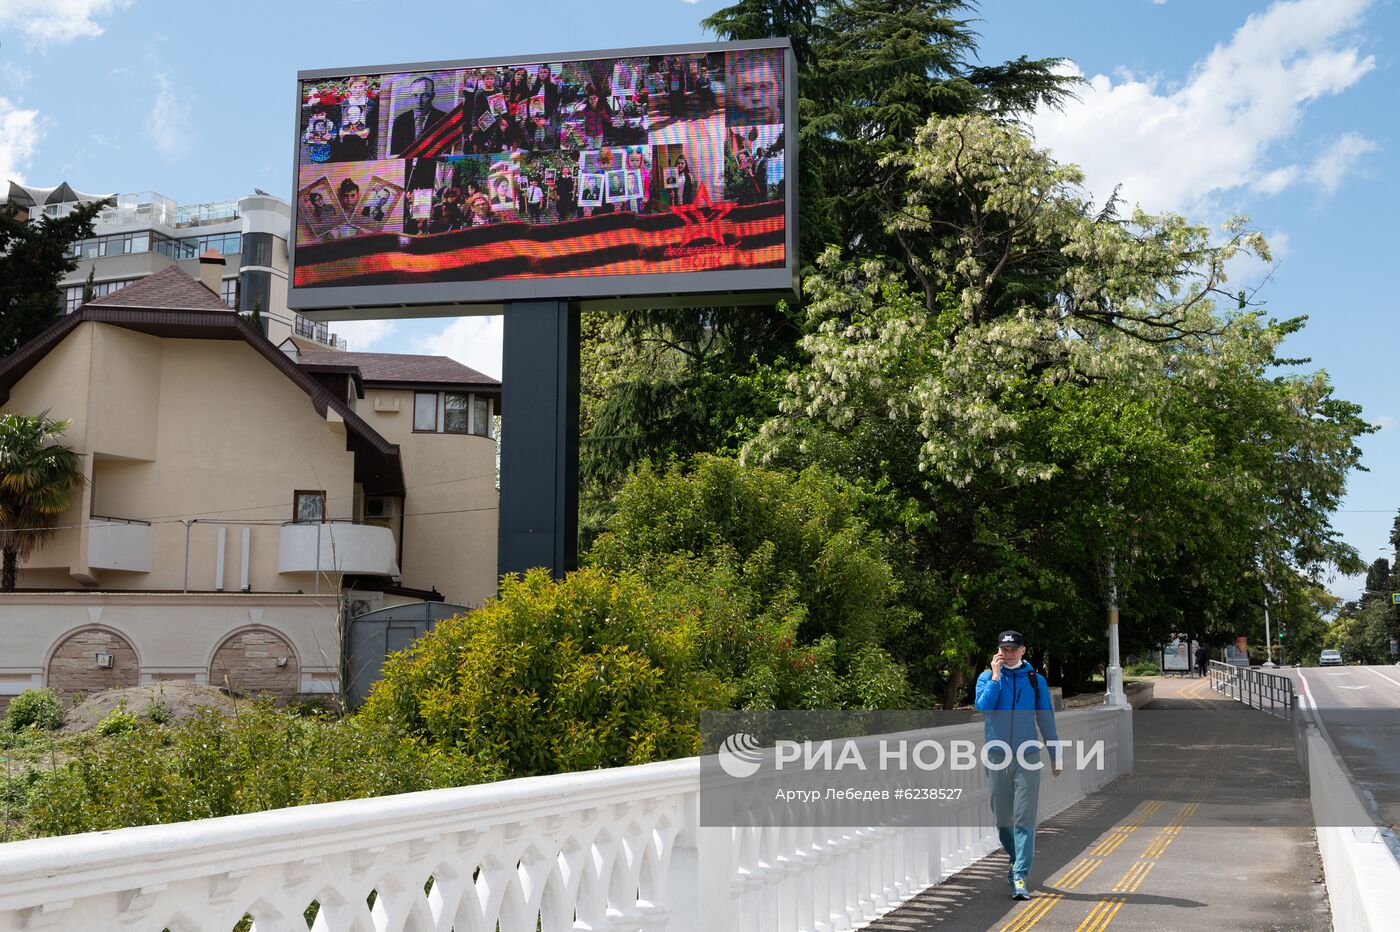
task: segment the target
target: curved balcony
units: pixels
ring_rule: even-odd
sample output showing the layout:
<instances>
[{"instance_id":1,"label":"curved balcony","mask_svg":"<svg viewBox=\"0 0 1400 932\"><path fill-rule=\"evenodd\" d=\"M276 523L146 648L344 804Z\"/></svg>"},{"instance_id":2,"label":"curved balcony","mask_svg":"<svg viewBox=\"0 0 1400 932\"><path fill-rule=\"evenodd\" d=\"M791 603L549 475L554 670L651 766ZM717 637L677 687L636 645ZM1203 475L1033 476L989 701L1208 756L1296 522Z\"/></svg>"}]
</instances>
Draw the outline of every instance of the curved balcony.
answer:
<instances>
[{"instance_id":1,"label":"curved balcony","mask_svg":"<svg viewBox=\"0 0 1400 932\"><path fill-rule=\"evenodd\" d=\"M385 527L342 521L290 522L282 526L278 562L278 573L301 573L332 572L394 576L400 574L396 559L396 547L392 532Z\"/></svg>"}]
</instances>

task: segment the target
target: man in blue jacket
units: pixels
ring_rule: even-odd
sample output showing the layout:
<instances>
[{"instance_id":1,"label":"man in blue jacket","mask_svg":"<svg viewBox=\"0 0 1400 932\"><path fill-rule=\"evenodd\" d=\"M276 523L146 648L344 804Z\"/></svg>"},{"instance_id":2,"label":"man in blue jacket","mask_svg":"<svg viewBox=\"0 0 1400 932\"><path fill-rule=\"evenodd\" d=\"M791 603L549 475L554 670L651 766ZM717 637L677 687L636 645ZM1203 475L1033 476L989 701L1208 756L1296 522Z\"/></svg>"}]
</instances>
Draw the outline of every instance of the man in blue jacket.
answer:
<instances>
[{"instance_id":1,"label":"man in blue jacket","mask_svg":"<svg viewBox=\"0 0 1400 932\"><path fill-rule=\"evenodd\" d=\"M1026 881L1032 867L1040 778L1042 741L1052 749L1052 773L1057 777L1062 769L1058 741L1048 686L1024 659L1026 648L1021 633L1006 630L998 636L998 651L991 659L991 670L982 672L976 684L975 706L984 713L986 742L1003 741L1009 753L999 745L987 749L989 789L1001 843L1012 863L1008 875L1014 899L1030 899Z\"/></svg>"}]
</instances>

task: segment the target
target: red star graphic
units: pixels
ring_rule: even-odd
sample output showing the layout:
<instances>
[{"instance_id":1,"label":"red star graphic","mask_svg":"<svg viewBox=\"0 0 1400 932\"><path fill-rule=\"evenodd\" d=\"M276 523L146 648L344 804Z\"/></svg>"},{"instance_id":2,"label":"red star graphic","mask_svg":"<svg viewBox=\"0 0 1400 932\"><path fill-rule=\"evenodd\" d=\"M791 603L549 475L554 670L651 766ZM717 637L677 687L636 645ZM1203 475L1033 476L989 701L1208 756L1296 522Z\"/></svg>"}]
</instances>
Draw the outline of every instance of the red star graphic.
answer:
<instances>
[{"instance_id":1,"label":"red star graphic","mask_svg":"<svg viewBox=\"0 0 1400 932\"><path fill-rule=\"evenodd\" d=\"M689 205L673 206L672 211L684 219L685 225L682 232L685 237L682 246L702 240L709 240L722 245L727 243L732 223L725 218L733 208L733 204L722 203L712 204L706 184L701 183L694 203Z\"/></svg>"}]
</instances>

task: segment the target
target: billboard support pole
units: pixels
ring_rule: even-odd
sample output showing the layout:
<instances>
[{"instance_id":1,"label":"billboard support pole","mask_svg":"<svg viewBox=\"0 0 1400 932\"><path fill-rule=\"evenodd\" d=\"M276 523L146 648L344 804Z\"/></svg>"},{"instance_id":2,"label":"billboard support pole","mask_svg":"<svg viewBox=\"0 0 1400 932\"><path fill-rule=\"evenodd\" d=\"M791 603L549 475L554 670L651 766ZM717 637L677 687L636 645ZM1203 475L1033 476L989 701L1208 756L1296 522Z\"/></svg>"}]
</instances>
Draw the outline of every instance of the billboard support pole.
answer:
<instances>
[{"instance_id":1,"label":"billboard support pole","mask_svg":"<svg viewBox=\"0 0 1400 932\"><path fill-rule=\"evenodd\" d=\"M498 572L503 575L545 566L556 580L577 567L579 380L580 323L578 306L566 300L512 301L505 305L503 327Z\"/></svg>"}]
</instances>

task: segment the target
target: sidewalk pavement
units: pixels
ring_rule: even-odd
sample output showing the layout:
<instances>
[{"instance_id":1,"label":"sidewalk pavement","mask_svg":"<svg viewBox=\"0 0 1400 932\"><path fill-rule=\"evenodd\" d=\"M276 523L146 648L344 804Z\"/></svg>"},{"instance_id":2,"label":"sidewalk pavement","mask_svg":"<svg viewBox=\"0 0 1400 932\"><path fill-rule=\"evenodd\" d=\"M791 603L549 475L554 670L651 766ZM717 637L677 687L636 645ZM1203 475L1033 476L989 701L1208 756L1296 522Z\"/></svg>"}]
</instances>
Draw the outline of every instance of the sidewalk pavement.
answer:
<instances>
[{"instance_id":1,"label":"sidewalk pavement","mask_svg":"<svg viewBox=\"0 0 1400 932\"><path fill-rule=\"evenodd\" d=\"M1183 747L1171 752L1139 741L1133 774L1039 826L1030 902L1011 901L1006 878L1007 858L999 851L925 892L866 928L876 932L920 932L933 929L1068 930L1095 932L1106 929L1143 930L1223 929L1330 930L1332 926L1311 814L1307 784L1288 748L1242 750L1233 727L1209 728L1210 715L1182 716L1181 727L1198 731L1180 736ZM1238 710L1240 706L1211 692L1205 678L1157 678L1155 698L1147 710ZM1233 819L1229 813L1249 810L1249 815Z\"/></svg>"}]
</instances>

